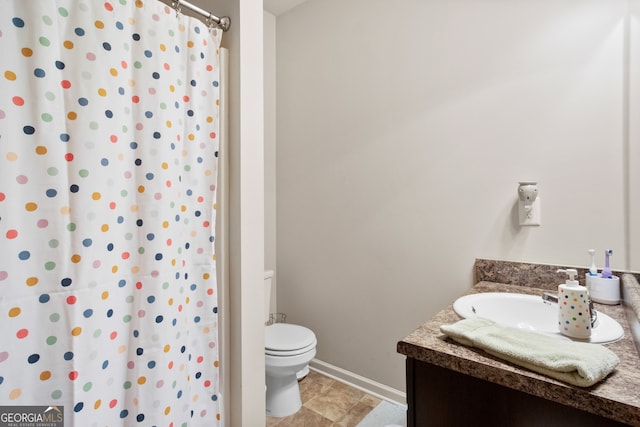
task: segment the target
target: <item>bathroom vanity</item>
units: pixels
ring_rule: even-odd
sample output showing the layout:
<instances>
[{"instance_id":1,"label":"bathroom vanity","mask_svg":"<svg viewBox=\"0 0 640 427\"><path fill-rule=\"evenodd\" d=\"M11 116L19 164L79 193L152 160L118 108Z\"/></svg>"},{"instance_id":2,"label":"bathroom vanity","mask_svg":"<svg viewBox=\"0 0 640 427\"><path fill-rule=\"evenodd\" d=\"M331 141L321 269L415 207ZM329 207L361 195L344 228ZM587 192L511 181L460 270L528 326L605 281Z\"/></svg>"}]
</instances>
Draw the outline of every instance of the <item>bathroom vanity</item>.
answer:
<instances>
[{"instance_id":1,"label":"bathroom vanity","mask_svg":"<svg viewBox=\"0 0 640 427\"><path fill-rule=\"evenodd\" d=\"M463 346L446 337L440 331L440 325L456 323L460 318L449 305L397 344L397 351L406 356L408 426L464 426L468 425L515 426L640 426L640 360L623 307L595 304L595 309L612 317L622 325L625 331L625 338L616 342L605 345L620 358L620 364L607 379L589 388L575 387L495 358L479 349ZM492 292L508 292L541 295L552 287L546 289L485 281L480 281L467 293Z\"/></svg>"}]
</instances>

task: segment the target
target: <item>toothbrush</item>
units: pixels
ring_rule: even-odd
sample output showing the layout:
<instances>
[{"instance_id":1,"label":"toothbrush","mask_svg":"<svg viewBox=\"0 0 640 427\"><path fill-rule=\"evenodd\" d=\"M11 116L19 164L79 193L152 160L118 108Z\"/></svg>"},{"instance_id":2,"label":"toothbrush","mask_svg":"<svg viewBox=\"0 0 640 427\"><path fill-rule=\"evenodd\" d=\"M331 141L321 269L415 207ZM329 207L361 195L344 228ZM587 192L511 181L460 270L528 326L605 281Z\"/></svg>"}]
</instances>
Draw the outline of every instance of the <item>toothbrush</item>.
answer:
<instances>
[{"instance_id":1,"label":"toothbrush","mask_svg":"<svg viewBox=\"0 0 640 427\"><path fill-rule=\"evenodd\" d=\"M589 275L592 276L597 276L597 268L595 264L595 250L593 249L589 249L588 252L590 254L591 258L591 265L589 269Z\"/></svg>"},{"instance_id":2,"label":"toothbrush","mask_svg":"<svg viewBox=\"0 0 640 427\"><path fill-rule=\"evenodd\" d=\"M611 249L607 249L606 251L605 249L605 266L602 271L601 276L603 278L612 278L612 272L609 265L609 257L612 256L613 252Z\"/></svg>"}]
</instances>

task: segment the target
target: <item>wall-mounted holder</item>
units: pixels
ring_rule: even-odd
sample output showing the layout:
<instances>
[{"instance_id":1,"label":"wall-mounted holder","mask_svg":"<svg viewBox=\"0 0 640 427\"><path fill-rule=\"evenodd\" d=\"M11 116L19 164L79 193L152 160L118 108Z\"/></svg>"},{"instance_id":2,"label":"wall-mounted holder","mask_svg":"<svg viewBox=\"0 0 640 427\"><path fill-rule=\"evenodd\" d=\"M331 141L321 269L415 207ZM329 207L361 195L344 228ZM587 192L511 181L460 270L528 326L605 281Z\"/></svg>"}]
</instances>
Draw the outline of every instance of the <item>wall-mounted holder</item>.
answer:
<instances>
[{"instance_id":1,"label":"wall-mounted holder","mask_svg":"<svg viewBox=\"0 0 640 427\"><path fill-rule=\"evenodd\" d=\"M540 213L540 197L538 197L538 192L537 183L529 181L530 182L519 182L518 192L519 202L518 200L519 223L522 226L541 226Z\"/></svg>"}]
</instances>

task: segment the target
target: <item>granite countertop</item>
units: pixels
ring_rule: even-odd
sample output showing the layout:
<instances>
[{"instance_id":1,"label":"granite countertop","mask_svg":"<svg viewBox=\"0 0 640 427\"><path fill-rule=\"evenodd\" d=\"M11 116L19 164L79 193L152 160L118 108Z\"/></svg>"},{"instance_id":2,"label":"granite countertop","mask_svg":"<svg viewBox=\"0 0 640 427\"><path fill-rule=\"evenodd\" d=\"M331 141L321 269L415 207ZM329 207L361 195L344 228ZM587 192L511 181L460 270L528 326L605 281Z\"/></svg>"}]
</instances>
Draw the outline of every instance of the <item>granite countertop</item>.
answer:
<instances>
[{"instance_id":1,"label":"granite countertop","mask_svg":"<svg viewBox=\"0 0 640 427\"><path fill-rule=\"evenodd\" d=\"M622 306L612 306L594 303L595 309L612 317L622 325L625 335L622 340L605 345L619 357L620 363L614 372L603 381L589 388L576 387L510 364L492 356L479 349L467 347L456 343L440 332L440 325L454 323L461 318L454 312L452 303L397 344L397 351L409 357L517 390L581 410L635 426L640 426L640 358L629 329L629 325ZM476 284L467 294L486 292L505 292L540 295L544 292L542 289L482 281Z\"/></svg>"}]
</instances>

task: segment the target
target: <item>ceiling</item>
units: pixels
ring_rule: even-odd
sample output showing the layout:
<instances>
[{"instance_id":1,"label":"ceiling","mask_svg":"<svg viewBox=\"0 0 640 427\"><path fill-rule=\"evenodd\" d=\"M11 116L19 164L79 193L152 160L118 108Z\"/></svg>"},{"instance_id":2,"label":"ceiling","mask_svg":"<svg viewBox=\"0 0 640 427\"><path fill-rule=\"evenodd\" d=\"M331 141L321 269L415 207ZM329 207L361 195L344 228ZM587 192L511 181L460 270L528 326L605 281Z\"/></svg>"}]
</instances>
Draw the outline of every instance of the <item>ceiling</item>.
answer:
<instances>
[{"instance_id":1,"label":"ceiling","mask_svg":"<svg viewBox=\"0 0 640 427\"><path fill-rule=\"evenodd\" d=\"M264 10L276 16L280 15L293 8L306 1L307 0L263 0L263 6Z\"/></svg>"}]
</instances>

